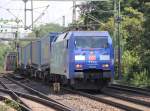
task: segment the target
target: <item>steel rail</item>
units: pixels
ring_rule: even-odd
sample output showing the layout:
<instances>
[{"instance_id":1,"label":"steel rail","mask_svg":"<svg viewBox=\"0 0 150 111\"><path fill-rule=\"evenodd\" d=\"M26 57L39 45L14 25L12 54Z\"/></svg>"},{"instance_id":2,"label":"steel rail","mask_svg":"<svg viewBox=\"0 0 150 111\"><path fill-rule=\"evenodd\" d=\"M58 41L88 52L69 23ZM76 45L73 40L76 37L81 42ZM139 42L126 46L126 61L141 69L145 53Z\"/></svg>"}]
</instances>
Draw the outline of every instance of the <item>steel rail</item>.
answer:
<instances>
[{"instance_id":1,"label":"steel rail","mask_svg":"<svg viewBox=\"0 0 150 111\"><path fill-rule=\"evenodd\" d=\"M88 93L81 92L79 91L73 90L66 88L62 88L62 89L67 91L70 92L81 95L85 97L87 97L91 99L96 100L96 101L104 103L115 107L129 111L142 111L140 109L132 107L119 103L115 102L112 100L113 101L105 99L104 98L95 96Z\"/></svg>"},{"instance_id":2,"label":"steel rail","mask_svg":"<svg viewBox=\"0 0 150 111\"><path fill-rule=\"evenodd\" d=\"M54 105L59 105L57 106L61 108L59 109L66 109L63 111L73 111L73 109L63 104L62 104L59 102L55 100L50 98L46 95L32 88L21 83L16 81L13 79L12 79L9 77L4 76L4 77L18 85L22 87L36 95L43 99L48 100L46 101L50 101L54 103L56 104Z\"/></svg>"},{"instance_id":3,"label":"steel rail","mask_svg":"<svg viewBox=\"0 0 150 111\"><path fill-rule=\"evenodd\" d=\"M27 111L31 111L31 109L26 103L22 101L18 95L13 91L8 88L1 80L0 83L4 88L9 90L10 92L11 97L17 102L23 105L24 105L24 108L25 106Z\"/></svg>"},{"instance_id":4,"label":"steel rail","mask_svg":"<svg viewBox=\"0 0 150 111\"><path fill-rule=\"evenodd\" d=\"M35 101L39 103L44 105L45 106L46 106L56 109L60 111L69 111L67 109L54 102L52 102L48 100L35 96L29 94L21 93L23 92L14 91L16 94L24 98L31 99L29 100ZM3 92L8 94L11 93L10 90L0 88L0 92ZM72 111L74 110L69 110ZM59 106L61 107L58 107Z\"/></svg>"},{"instance_id":5,"label":"steel rail","mask_svg":"<svg viewBox=\"0 0 150 111\"><path fill-rule=\"evenodd\" d=\"M107 95L113 97L121 99L132 102L138 104L150 107L150 102L147 102L145 101L132 98L120 95L111 93L112 92L108 90L110 89L106 90L108 89L105 90L105 89L101 91L102 93Z\"/></svg>"},{"instance_id":6,"label":"steel rail","mask_svg":"<svg viewBox=\"0 0 150 111\"><path fill-rule=\"evenodd\" d=\"M139 94L150 96L150 93L146 91L140 90L138 89L140 88L135 88L131 87L133 88L127 86L123 87L122 85L111 85L106 88L108 88L120 90L124 91L133 92Z\"/></svg>"},{"instance_id":7,"label":"steel rail","mask_svg":"<svg viewBox=\"0 0 150 111\"><path fill-rule=\"evenodd\" d=\"M142 88L137 87L133 86L124 85L118 84L111 84L111 86L117 86L126 88L133 89L140 91L144 91L150 93L150 89Z\"/></svg>"}]
</instances>

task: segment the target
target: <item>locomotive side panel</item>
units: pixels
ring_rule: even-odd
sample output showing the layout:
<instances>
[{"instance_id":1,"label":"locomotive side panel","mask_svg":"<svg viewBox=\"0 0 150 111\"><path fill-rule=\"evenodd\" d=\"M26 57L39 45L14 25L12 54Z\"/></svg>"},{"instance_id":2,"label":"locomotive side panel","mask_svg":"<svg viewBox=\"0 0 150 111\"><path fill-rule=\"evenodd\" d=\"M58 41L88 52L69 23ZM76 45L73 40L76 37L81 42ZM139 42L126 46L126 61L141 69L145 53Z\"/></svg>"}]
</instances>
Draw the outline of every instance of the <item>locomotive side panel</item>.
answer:
<instances>
[{"instance_id":1,"label":"locomotive side panel","mask_svg":"<svg viewBox=\"0 0 150 111\"><path fill-rule=\"evenodd\" d=\"M58 74L66 76L68 78L69 78L68 69L68 64L67 66L68 62L68 56L67 41L65 40L63 41L57 42L52 45L51 54L50 69L51 67L50 72L52 74Z\"/></svg>"}]
</instances>

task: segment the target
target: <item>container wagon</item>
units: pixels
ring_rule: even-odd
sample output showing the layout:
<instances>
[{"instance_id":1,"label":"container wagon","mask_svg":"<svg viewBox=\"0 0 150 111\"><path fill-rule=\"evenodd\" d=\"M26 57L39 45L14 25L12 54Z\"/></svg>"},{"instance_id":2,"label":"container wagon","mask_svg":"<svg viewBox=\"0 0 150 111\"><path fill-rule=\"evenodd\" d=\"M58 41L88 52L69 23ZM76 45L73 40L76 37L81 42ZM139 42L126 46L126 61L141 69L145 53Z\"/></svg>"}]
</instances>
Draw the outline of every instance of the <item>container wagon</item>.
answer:
<instances>
[{"instance_id":1,"label":"container wagon","mask_svg":"<svg viewBox=\"0 0 150 111\"><path fill-rule=\"evenodd\" d=\"M47 35L43 37L38 40L32 42L25 46L26 47L21 48L22 52L22 55L20 52L19 54L23 60L20 61L23 61L22 66L24 66L24 69L26 69L26 74L28 74L32 77L43 79L45 79L47 74L48 74L50 67L50 51L51 43L54 39L59 33L55 32L52 32Z\"/></svg>"},{"instance_id":2,"label":"container wagon","mask_svg":"<svg viewBox=\"0 0 150 111\"><path fill-rule=\"evenodd\" d=\"M7 53L7 54L5 58L5 62L4 69L7 71L14 71L16 69L17 63L17 53L15 52L11 52Z\"/></svg>"}]
</instances>

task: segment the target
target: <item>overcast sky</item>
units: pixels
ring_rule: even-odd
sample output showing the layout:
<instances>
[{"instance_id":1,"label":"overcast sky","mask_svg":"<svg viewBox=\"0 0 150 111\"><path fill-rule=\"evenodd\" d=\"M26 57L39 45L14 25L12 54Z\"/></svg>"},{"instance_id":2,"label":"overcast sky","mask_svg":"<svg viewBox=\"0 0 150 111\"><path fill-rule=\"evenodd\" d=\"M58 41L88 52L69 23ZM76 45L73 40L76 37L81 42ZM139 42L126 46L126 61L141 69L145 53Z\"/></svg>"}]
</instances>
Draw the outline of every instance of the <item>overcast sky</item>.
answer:
<instances>
[{"instance_id":1,"label":"overcast sky","mask_svg":"<svg viewBox=\"0 0 150 111\"><path fill-rule=\"evenodd\" d=\"M50 1L34 1L34 8L37 8L39 9L34 9L34 19L36 19L43 11L48 4L49 6L49 8L45 11L45 15L40 19L36 22L36 24L47 23L51 22L56 23L58 23L62 25L62 16L65 16L66 20L66 25L72 21L72 4L74 3L66 1L64 2L56 1L58 2ZM15 17L13 15L17 16L20 19L24 22L24 2L20 0L21 1L11 0L0 0L0 18L7 19L14 19ZM28 25L30 25L31 24L30 11L28 11L27 17L28 15L27 24ZM29 9L30 7L30 1L28 1L27 5ZM8 9L10 10L12 14L11 14L6 10ZM39 8L37 7L42 7L44 8Z\"/></svg>"}]
</instances>

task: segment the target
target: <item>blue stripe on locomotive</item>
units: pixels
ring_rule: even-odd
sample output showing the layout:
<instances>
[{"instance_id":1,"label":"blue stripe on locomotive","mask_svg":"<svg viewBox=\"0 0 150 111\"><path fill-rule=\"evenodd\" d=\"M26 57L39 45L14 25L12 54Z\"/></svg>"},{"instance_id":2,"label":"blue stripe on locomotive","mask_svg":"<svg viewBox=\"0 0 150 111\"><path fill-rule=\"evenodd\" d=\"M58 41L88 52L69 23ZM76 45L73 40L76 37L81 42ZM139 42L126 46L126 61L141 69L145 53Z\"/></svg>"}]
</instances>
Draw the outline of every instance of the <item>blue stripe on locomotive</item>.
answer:
<instances>
[{"instance_id":1,"label":"blue stripe on locomotive","mask_svg":"<svg viewBox=\"0 0 150 111\"><path fill-rule=\"evenodd\" d=\"M107 64L105 63L109 64L109 70L111 71L111 75L104 75L103 77L107 76L110 77L114 77L114 57L112 44L112 40L108 32L97 32L99 31L91 32L86 31L88 32L84 32L81 31L77 32L71 32L70 37L68 37L69 39L69 54L68 52L69 56L69 78L74 78L76 76L75 73L75 64L79 63L81 62L79 61L76 63L75 61L75 57L74 50L75 48L73 44L74 44L75 37L80 36L103 36L108 38L108 40L110 48L108 49L102 49L98 51L106 52L110 52L110 60L112 61L107 62L109 61L102 60L104 61L99 61L98 65L97 65L93 68L97 69L101 69L103 70L102 66L101 68L102 64ZM89 69L88 65L87 65L89 61L88 62L87 57L84 63L82 63L83 65L83 69ZM82 49L78 50L78 53L81 53L82 51ZM85 52L87 53L88 56L90 52L90 51ZM96 52L95 49L94 51Z\"/></svg>"}]
</instances>

